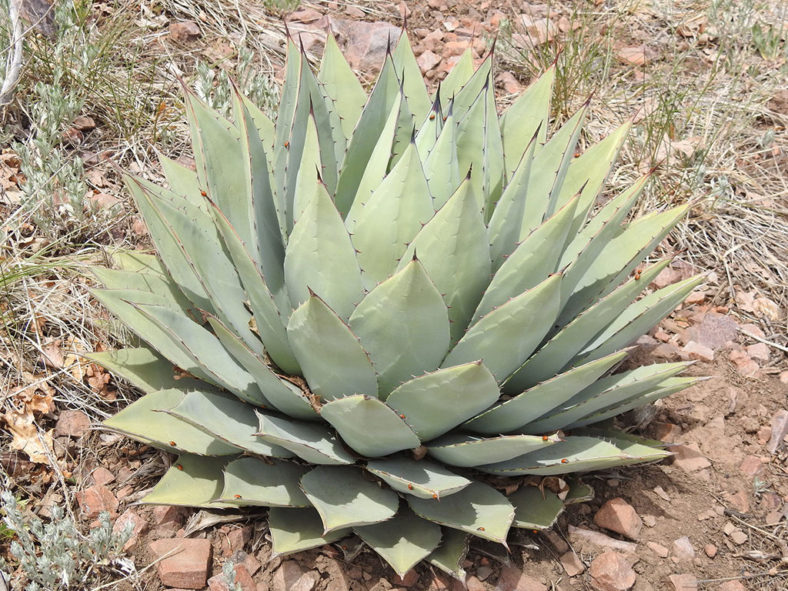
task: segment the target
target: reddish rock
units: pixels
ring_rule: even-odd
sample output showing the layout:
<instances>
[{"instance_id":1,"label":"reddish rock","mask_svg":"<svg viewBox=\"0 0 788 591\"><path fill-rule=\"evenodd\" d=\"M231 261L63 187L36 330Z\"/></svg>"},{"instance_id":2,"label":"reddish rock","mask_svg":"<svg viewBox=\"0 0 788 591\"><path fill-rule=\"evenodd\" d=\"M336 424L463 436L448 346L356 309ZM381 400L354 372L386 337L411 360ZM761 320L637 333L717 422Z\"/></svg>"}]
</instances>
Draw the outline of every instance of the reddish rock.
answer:
<instances>
[{"instance_id":1,"label":"reddish rock","mask_svg":"<svg viewBox=\"0 0 788 591\"><path fill-rule=\"evenodd\" d=\"M618 497L607 501L597 512L594 517L594 523L603 528L616 532L633 540L638 540L640 536L643 525L642 521L633 507L622 498Z\"/></svg>"},{"instance_id":2,"label":"reddish rock","mask_svg":"<svg viewBox=\"0 0 788 591\"><path fill-rule=\"evenodd\" d=\"M475 576L471 575L466 580L466 587L468 591L487 591L487 588L482 581Z\"/></svg>"},{"instance_id":3,"label":"reddish rock","mask_svg":"<svg viewBox=\"0 0 788 591\"><path fill-rule=\"evenodd\" d=\"M235 574L234 581L236 585L240 587L241 591L256 591L257 586L248 570L241 564L236 564L234 568ZM208 583L210 591L235 591L235 589L231 589L227 583L227 579L223 572L208 579Z\"/></svg>"},{"instance_id":4,"label":"reddish rock","mask_svg":"<svg viewBox=\"0 0 788 591\"><path fill-rule=\"evenodd\" d=\"M782 444L785 437L788 433L788 410L782 409L773 416L771 423L771 437L767 446L767 451L772 454L776 453Z\"/></svg>"},{"instance_id":5,"label":"reddish rock","mask_svg":"<svg viewBox=\"0 0 788 591\"><path fill-rule=\"evenodd\" d=\"M615 539L599 532L576 527L569 525L568 531L571 538L577 540L585 540L595 545L620 550L629 553L634 553L638 547L633 543Z\"/></svg>"},{"instance_id":6,"label":"reddish rock","mask_svg":"<svg viewBox=\"0 0 788 591\"><path fill-rule=\"evenodd\" d=\"M425 74L437 66L441 62L441 57L432 51L426 50L417 58L417 62L421 70Z\"/></svg>"},{"instance_id":7,"label":"reddish rock","mask_svg":"<svg viewBox=\"0 0 788 591\"><path fill-rule=\"evenodd\" d=\"M496 81L502 85L506 93L515 95L519 95L522 91L523 87L522 86L512 73L507 71L501 73L496 76Z\"/></svg>"},{"instance_id":8,"label":"reddish rock","mask_svg":"<svg viewBox=\"0 0 788 591\"><path fill-rule=\"evenodd\" d=\"M397 574L392 578L391 582L395 585L407 587L411 587L417 583L419 579L419 574L414 568L405 573L405 577L401 577Z\"/></svg>"},{"instance_id":9,"label":"reddish rock","mask_svg":"<svg viewBox=\"0 0 788 591\"><path fill-rule=\"evenodd\" d=\"M94 484L103 485L107 485L115 480L115 476L107 469L103 467L100 467L95 470L91 474Z\"/></svg>"},{"instance_id":10,"label":"reddish rock","mask_svg":"<svg viewBox=\"0 0 788 591\"><path fill-rule=\"evenodd\" d=\"M673 556L679 561L691 561L695 556L695 551L689 537L685 536L678 539L673 542Z\"/></svg>"},{"instance_id":11,"label":"reddish rock","mask_svg":"<svg viewBox=\"0 0 788 591\"><path fill-rule=\"evenodd\" d=\"M665 547L655 542L647 542L647 546L658 556L662 558L666 558L669 554L669 550Z\"/></svg>"},{"instance_id":12,"label":"reddish rock","mask_svg":"<svg viewBox=\"0 0 788 591\"><path fill-rule=\"evenodd\" d=\"M736 510L741 513L749 513L750 509L750 494L744 490L739 490L734 493L726 493L726 498L729 504Z\"/></svg>"},{"instance_id":13,"label":"reddish rock","mask_svg":"<svg viewBox=\"0 0 788 591\"><path fill-rule=\"evenodd\" d=\"M568 576L572 577L585 571L585 565L579 558L575 552L571 551L564 554L560 557L560 561Z\"/></svg>"},{"instance_id":14,"label":"reddish rock","mask_svg":"<svg viewBox=\"0 0 788 591\"><path fill-rule=\"evenodd\" d=\"M150 550L157 558L161 558L157 565L160 580L165 586L180 587L187 589L201 589L206 586L211 560L211 542L206 539L168 538L154 541L150 545Z\"/></svg>"},{"instance_id":15,"label":"reddish rock","mask_svg":"<svg viewBox=\"0 0 788 591\"><path fill-rule=\"evenodd\" d=\"M763 471L763 465L759 457L754 455L749 455L740 463L739 470L748 477L753 477L759 474Z\"/></svg>"},{"instance_id":16,"label":"reddish rock","mask_svg":"<svg viewBox=\"0 0 788 591\"><path fill-rule=\"evenodd\" d=\"M700 323L694 326L688 328L686 332L689 339L714 351L721 349L736 340L738 331L738 324L730 317L715 313L710 312L705 315Z\"/></svg>"},{"instance_id":17,"label":"reddish rock","mask_svg":"<svg viewBox=\"0 0 788 591\"><path fill-rule=\"evenodd\" d=\"M520 569L510 565L503 568L499 579L496 586L496 591L547 591L547 587L535 578L527 575Z\"/></svg>"},{"instance_id":18,"label":"reddish rock","mask_svg":"<svg viewBox=\"0 0 788 591\"><path fill-rule=\"evenodd\" d=\"M244 527L233 527L224 532L221 538L222 546L222 552L225 557L229 556L243 549L246 544L251 540L252 530L252 526L246 526Z\"/></svg>"},{"instance_id":19,"label":"reddish rock","mask_svg":"<svg viewBox=\"0 0 788 591\"><path fill-rule=\"evenodd\" d=\"M711 466L711 462L702 454L696 444L690 444L688 445L676 445L669 448L674 455L673 465L687 472L694 472Z\"/></svg>"},{"instance_id":20,"label":"reddish rock","mask_svg":"<svg viewBox=\"0 0 788 591\"><path fill-rule=\"evenodd\" d=\"M757 362L752 359L743 351L734 350L730 352L729 359L737 366L737 370L743 377L753 377L757 375L760 368Z\"/></svg>"},{"instance_id":21,"label":"reddish rock","mask_svg":"<svg viewBox=\"0 0 788 591\"><path fill-rule=\"evenodd\" d=\"M746 347L747 354L750 358L766 362L770 361L770 351L767 345L763 343L757 343Z\"/></svg>"},{"instance_id":22,"label":"reddish rock","mask_svg":"<svg viewBox=\"0 0 788 591\"><path fill-rule=\"evenodd\" d=\"M740 529L735 529L730 535L731 540L737 545L741 545L747 542L748 538L747 534Z\"/></svg>"},{"instance_id":23,"label":"reddish rock","mask_svg":"<svg viewBox=\"0 0 788 591\"><path fill-rule=\"evenodd\" d=\"M637 575L632 568L633 558L612 550L607 550L592 560L589 570L591 577L591 586L599 591L626 591L634 585Z\"/></svg>"},{"instance_id":24,"label":"reddish rock","mask_svg":"<svg viewBox=\"0 0 788 591\"><path fill-rule=\"evenodd\" d=\"M124 531L127 527L131 527L131 536L123 546L123 550L126 551L137 544L139 535L147 529L147 523L133 508L129 508L116 520L113 526L113 533L117 534Z\"/></svg>"},{"instance_id":25,"label":"reddish rock","mask_svg":"<svg viewBox=\"0 0 788 591\"><path fill-rule=\"evenodd\" d=\"M92 117L80 115L75 118L72 123L72 127L82 132L87 132L95 129L96 125L95 121Z\"/></svg>"},{"instance_id":26,"label":"reddish rock","mask_svg":"<svg viewBox=\"0 0 788 591\"><path fill-rule=\"evenodd\" d=\"M704 547L704 551L706 555L710 558L714 558L717 554L718 552L718 548L713 544L706 544Z\"/></svg>"},{"instance_id":27,"label":"reddish rock","mask_svg":"<svg viewBox=\"0 0 788 591\"><path fill-rule=\"evenodd\" d=\"M714 358L714 352L711 348L691 340L686 343L683 350L689 357L691 359L706 361L711 362Z\"/></svg>"},{"instance_id":28,"label":"reddish rock","mask_svg":"<svg viewBox=\"0 0 788 591\"><path fill-rule=\"evenodd\" d=\"M103 511L107 511L111 517L116 517L119 503L113 494L106 486L100 485L95 485L85 490L77 492L76 497L77 501L84 516L89 520L94 519Z\"/></svg>"},{"instance_id":29,"label":"reddish rock","mask_svg":"<svg viewBox=\"0 0 788 591\"><path fill-rule=\"evenodd\" d=\"M91 423L89 418L84 412L77 410L62 410L55 426L55 436L66 436L74 438L79 438L89 430Z\"/></svg>"},{"instance_id":30,"label":"reddish rock","mask_svg":"<svg viewBox=\"0 0 788 591\"><path fill-rule=\"evenodd\" d=\"M155 532L157 537L173 537L182 526L188 513L187 508L168 505L155 506L153 510L152 520L155 527Z\"/></svg>"},{"instance_id":31,"label":"reddish rock","mask_svg":"<svg viewBox=\"0 0 788 591\"><path fill-rule=\"evenodd\" d=\"M675 575L670 575L669 579L675 591L695 591L698 587L696 577L691 574L679 574Z\"/></svg>"},{"instance_id":32,"label":"reddish rock","mask_svg":"<svg viewBox=\"0 0 788 591\"><path fill-rule=\"evenodd\" d=\"M172 22L169 27L169 34L175 41L182 42L186 42L194 40L201 36L201 32L197 23L193 21Z\"/></svg>"},{"instance_id":33,"label":"reddish rock","mask_svg":"<svg viewBox=\"0 0 788 591\"><path fill-rule=\"evenodd\" d=\"M272 581L272 591L289 591L305 572L296 561L288 560L281 563L275 572Z\"/></svg>"}]
</instances>

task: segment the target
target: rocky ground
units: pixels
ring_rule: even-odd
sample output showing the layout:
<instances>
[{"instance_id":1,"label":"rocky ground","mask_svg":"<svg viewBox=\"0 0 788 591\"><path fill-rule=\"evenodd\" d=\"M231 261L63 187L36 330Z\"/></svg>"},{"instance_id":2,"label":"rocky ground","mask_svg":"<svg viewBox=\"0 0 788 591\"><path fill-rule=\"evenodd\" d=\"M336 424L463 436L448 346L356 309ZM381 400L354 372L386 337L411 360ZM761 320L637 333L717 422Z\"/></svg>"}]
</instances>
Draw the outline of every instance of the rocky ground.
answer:
<instances>
[{"instance_id":1,"label":"rocky ground","mask_svg":"<svg viewBox=\"0 0 788 591\"><path fill-rule=\"evenodd\" d=\"M779 215L763 234L757 224L727 227L713 209L698 206L683 234L669 238L660 251L678 259L655 280L658 288L706 270L707 280L659 327L639 340L630 364L669 360L696 360L689 373L710 378L647 409L622 417L621 425L665 443L675 455L664 463L586 475L597 496L592 502L570 506L551 531L514 534L509 549L474 541L464 566L468 574L465 584L423 565L400 578L354 538L291 557L272 557L264 512L217 513L135 505L173 460L169 455L96 428L99 420L135 395L105 371L78 356L106 345L73 330L51 331L55 321L41 313L30 318L39 345L31 362L1 360L4 367L28 367L4 382L16 407L2 415L8 439L25 441L25 452L0 451L0 464L19 497L31 500L31 511L47 519L54 505L73 505L80 527L93 528L100 512L110 512L116 532L130 526L134 535L125 545L126 562L103 566L116 589L153 591L187 589L230 590L225 567L233 565L236 586L243 591L346 591L402 589L424 590L581 591L785 590L788 586L788 379L784 263L769 261L785 229L785 180L788 175L784 136L788 102L783 90L757 118L757 135L776 133L783 143L760 145L754 135L724 148L714 168L729 173L738 195L746 195L746 209L725 211L732 220L744 210L755 219L757 206ZM468 45L480 59L499 33L502 64L495 81L503 102L528 83L527 69L515 70L511 49L534 50L574 31L573 2L561 4L515 3L499 10L495 4L429 0L402 4L307 2L288 17L289 32L300 35L308 52L320 55L324 32L330 25L360 76L369 82L385 53L388 38L399 34L400 18L407 17L419 64L433 89ZM652 75L648 67L666 56L660 47L666 30L680 42L673 50L698 53L697 72L709 67L721 43L691 2L679 3L686 16L663 20L657 2L645 2L625 13L616 25L613 70L634 84ZM169 2L169 11L142 11L159 56L204 55L221 63L234 39L211 30L213 12L187 13L193 2ZM90 146L91 201L99 208L125 207L126 214L110 233L110 243L147 247L147 237L107 161L115 157L100 138L102 122L88 118L72 125L74 140ZM742 233L735 259L684 251L706 235L719 242L715 228ZM603 121L591 134L603 135L635 107L611 98L593 103L594 118ZM16 247L36 252L48 244L30 224L12 229ZM19 160L7 150L0 159L3 187L10 192L19 188ZM100 399L100 413L62 393L76 383ZM652 164L635 161L626 149L617 185ZM670 138L687 159L703 141L689 127L685 139ZM584 100L582 81L565 80L566 110ZM41 288L46 300L64 287L53 279ZM677 188L666 169L656 193ZM282 26L271 28L270 46L281 48ZM88 282L82 279L65 287L85 296ZM104 314L92 302L83 308L105 323ZM662 151L656 160L678 164L675 153ZM0 199L0 220L10 216L14 208ZM515 13L521 26L500 32ZM0 554L7 554L7 541L0 535ZM127 167L143 173L136 160ZM273 21L258 21L259 31ZM604 3L592 2L601 15Z\"/></svg>"}]
</instances>

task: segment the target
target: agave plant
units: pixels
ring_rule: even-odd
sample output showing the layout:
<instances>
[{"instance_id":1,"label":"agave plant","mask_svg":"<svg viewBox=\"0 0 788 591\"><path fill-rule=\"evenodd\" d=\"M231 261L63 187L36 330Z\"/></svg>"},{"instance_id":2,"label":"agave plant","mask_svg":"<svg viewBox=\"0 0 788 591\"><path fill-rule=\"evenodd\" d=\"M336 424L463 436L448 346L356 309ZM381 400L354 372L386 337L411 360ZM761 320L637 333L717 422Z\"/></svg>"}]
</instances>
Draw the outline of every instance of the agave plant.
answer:
<instances>
[{"instance_id":1,"label":"agave plant","mask_svg":"<svg viewBox=\"0 0 788 591\"><path fill-rule=\"evenodd\" d=\"M230 122L186 91L185 105L191 129L196 172L162 156L168 189L137 178L126 179L159 254L118 254L116 269L94 269L104 288L94 295L141 338L142 346L92 355L94 359L148 393L104 425L179 456L143 502L217 508L266 506L274 551L284 555L357 535L401 574L424 559L459 577L469 535L505 544L510 527L548 528L567 502L588 496L581 484L557 495L533 477L560 475L661 459L668 454L651 443L613 430L608 419L688 386L694 379L678 376L687 364L667 363L620 371L629 344L676 307L700 281L695 278L639 296L669 261L638 267L685 213L684 206L626 221L647 179L644 177L591 213L630 125L577 155L586 106L550 135L547 130L554 70L545 71L499 118L494 96L491 55L476 70L466 51L432 98L428 94L405 33L388 56L368 97L330 35L317 75L292 41L289 45L286 76L276 123L238 93Z\"/></svg>"}]
</instances>

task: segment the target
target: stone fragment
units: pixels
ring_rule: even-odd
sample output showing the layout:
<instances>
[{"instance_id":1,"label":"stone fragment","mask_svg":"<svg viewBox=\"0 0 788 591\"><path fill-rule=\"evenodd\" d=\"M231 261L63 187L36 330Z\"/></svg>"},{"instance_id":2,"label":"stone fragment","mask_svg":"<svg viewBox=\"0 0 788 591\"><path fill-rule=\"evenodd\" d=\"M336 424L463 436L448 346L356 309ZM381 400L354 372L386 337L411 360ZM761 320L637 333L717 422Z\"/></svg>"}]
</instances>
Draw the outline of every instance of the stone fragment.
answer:
<instances>
[{"instance_id":1,"label":"stone fragment","mask_svg":"<svg viewBox=\"0 0 788 591\"><path fill-rule=\"evenodd\" d=\"M111 491L105 486L101 485L95 485L85 490L77 492L75 496L80 507L82 514L89 520L95 519L101 512L106 511L114 518L117 514L117 510L119 505L118 501Z\"/></svg>"},{"instance_id":2,"label":"stone fragment","mask_svg":"<svg viewBox=\"0 0 788 591\"><path fill-rule=\"evenodd\" d=\"M746 347L747 354L750 358L766 362L770 361L770 352L769 348L766 344L762 343L755 343L757 344L750 345Z\"/></svg>"},{"instance_id":3,"label":"stone fragment","mask_svg":"<svg viewBox=\"0 0 788 591\"><path fill-rule=\"evenodd\" d=\"M547 591L548 588L538 580L525 574L522 570L514 566L510 565L503 568L495 589L498 591Z\"/></svg>"},{"instance_id":4,"label":"stone fragment","mask_svg":"<svg viewBox=\"0 0 788 591\"><path fill-rule=\"evenodd\" d=\"M487 591L487 588L484 584L477 576L471 575L466 580L466 587L468 591Z\"/></svg>"},{"instance_id":5,"label":"stone fragment","mask_svg":"<svg viewBox=\"0 0 788 591\"><path fill-rule=\"evenodd\" d=\"M739 373L745 377L755 377L759 372L760 367L745 351L734 350L729 353L729 358L736 366Z\"/></svg>"},{"instance_id":6,"label":"stone fragment","mask_svg":"<svg viewBox=\"0 0 788 591\"><path fill-rule=\"evenodd\" d=\"M169 25L169 34L176 42L186 42L194 40L201 36L201 32L197 23L193 21L187 20L188 21L174 22Z\"/></svg>"},{"instance_id":7,"label":"stone fragment","mask_svg":"<svg viewBox=\"0 0 788 591\"><path fill-rule=\"evenodd\" d=\"M674 453L674 458L673 465L687 472L694 472L711 466L711 462L702 454L696 444L690 444L688 445L676 445L669 448L670 451Z\"/></svg>"},{"instance_id":8,"label":"stone fragment","mask_svg":"<svg viewBox=\"0 0 788 591\"><path fill-rule=\"evenodd\" d=\"M614 549L629 553L634 553L637 547L634 543L621 540L617 540L599 532L575 527L570 524L568 529L570 538L585 540L595 545Z\"/></svg>"},{"instance_id":9,"label":"stone fragment","mask_svg":"<svg viewBox=\"0 0 788 591\"><path fill-rule=\"evenodd\" d=\"M773 416L771 423L771 437L766 447L767 451L772 454L776 453L788 432L788 410L782 409Z\"/></svg>"},{"instance_id":10,"label":"stone fragment","mask_svg":"<svg viewBox=\"0 0 788 591\"><path fill-rule=\"evenodd\" d=\"M93 484L103 485L107 485L115 480L114 474L104 467L99 467L93 471L91 475L93 480Z\"/></svg>"},{"instance_id":11,"label":"stone fragment","mask_svg":"<svg viewBox=\"0 0 788 591\"><path fill-rule=\"evenodd\" d=\"M599 591L628 591L635 583L637 576L632 568L633 558L612 550L607 550L592 560L589 570L591 577L591 586Z\"/></svg>"},{"instance_id":12,"label":"stone fragment","mask_svg":"<svg viewBox=\"0 0 788 591\"><path fill-rule=\"evenodd\" d=\"M240 587L240 591L256 591L257 585L254 581L251 575L244 565L240 564L234 565L235 576L234 581L236 586ZM235 589L231 589L227 583L227 579L223 572L208 579L208 583L210 591L236 591Z\"/></svg>"},{"instance_id":13,"label":"stone fragment","mask_svg":"<svg viewBox=\"0 0 788 591\"><path fill-rule=\"evenodd\" d=\"M669 576L670 584L672 584L674 591L697 591L698 586L696 577L692 574L678 574Z\"/></svg>"},{"instance_id":14,"label":"stone fragment","mask_svg":"<svg viewBox=\"0 0 788 591\"><path fill-rule=\"evenodd\" d=\"M411 587L419 581L420 575L415 569L411 569L407 572L406 572L404 577L401 577L397 574L393 577L391 582L395 585L400 586Z\"/></svg>"},{"instance_id":15,"label":"stone fragment","mask_svg":"<svg viewBox=\"0 0 788 591\"><path fill-rule=\"evenodd\" d=\"M423 74L425 74L430 71L434 68L440 63L441 57L432 51L426 49L416 60Z\"/></svg>"},{"instance_id":16,"label":"stone fragment","mask_svg":"<svg viewBox=\"0 0 788 591\"><path fill-rule=\"evenodd\" d=\"M652 528L656 526L657 520L655 516L648 514L644 515L643 515L642 519L644 523L647 527Z\"/></svg>"},{"instance_id":17,"label":"stone fragment","mask_svg":"<svg viewBox=\"0 0 788 591\"><path fill-rule=\"evenodd\" d=\"M594 523L601 527L625 536L630 539L635 540L639 539L643 525L642 521L633 507L622 498L618 497L606 502L597 512L594 517Z\"/></svg>"},{"instance_id":18,"label":"stone fragment","mask_svg":"<svg viewBox=\"0 0 788 591\"><path fill-rule=\"evenodd\" d=\"M679 426L672 423L664 422L655 422L654 425L656 439L666 443L675 443L681 434L681 429Z\"/></svg>"},{"instance_id":19,"label":"stone fragment","mask_svg":"<svg viewBox=\"0 0 788 591\"><path fill-rule=\"evenodd\" d=\"M749 539L746 533L740 529L735 529L730 535L731 540L738 545L742 545Z\"/></svg>"},{"instance_id":20,"label":"stone fragment","mask_svg":"<svg viewBox=\"0 0 788 591\"><path fill-rule=\"evenodd\" d=\"M227 530L225 534L221 537L222 545L222 552L224 556L229 556L243 549L246 544L250 541L252 533L252 526L246 526L244 527L233 527Z\"/></svg>"},{"instance_id":21,"label":"stone fragment","mask_svg":"<svg viewBox=\"0 0 788 591\"><path fill-rule=\"evenodd\" d=\"M96 125L95 121L92 117L88 116L80 115L75 118L72 123L72 126L82 132L87 132L95 129Z\"/></svg>"},{"instance_id":22,"label":"stone fragment","mask_svg":"<svg viewBox=\"0 0 788 591\"><path fill-rule=\"evenodd\" d=\"M272 591L290 591L305 573L300 565L296 562L292 560L286 560L279 566L273 576L272 583Z\"/></svg>"},{"instance_id":23,"label":"stone fragment","mask_svg":"<svg viewBox=\"0 0 788 591\"><path fill-rule=\"evenodd\" d=\"M759 474L763 471L763 465L759 457L754 455L749 455L740 463L739 470L748 477L753 477Z\"/></svg>"},{"instance_id":24,"label":"stone fragment","mask_svg":"<svg viewBox=\"0 0 788 591\"><path fill-rule=\"evenodd\" d=\"M714 360L714 352L711 348L691 340L683 347L683 351L692 359L706 361L710 362Z\"/></svg>"},{"instance_id":25,"label":"stone fragment","mask_svg":"<svg viewBox=\"0 0 788 591\"><path fill-rule=\"evenodd\" d=\"M669 554L669 550L662 545L655 542L647 542L647 546L658 556L662 558L666 558Z\"/></svg>"},{"instance_id":26,"label":"stone fragment","mask_svg":"<svg viewBox=\"0 0 788 591\"><path fill-rule=\"evenodd\" d=\"M568 576L572 577L585 571L585 566L574 551L570 551L560 556L560 561Z\"/></svg>"},{"instance_id":27,"label":"stone fragment","mask_svg":"<svg viewBox=\"0 0 788 591\"><path fill-rule=\"evenodd\" d=\"M712 312L708 312L699 324L689 327L686 332L689 339L699 344L709 348L715 351L725 347L737 339L738 324L730 317Z\"/></svg>"},{"instance_id":28,"label":"stone fragment","mask_svg":"<svg viewBox=\"0 0 788 591\"><path fill-rule=\"evenodd\" d=\"M706 544L704 547L704 551L706 555L710 558L714 558L717 554L718 552L718 548L713 544Z\"/></svg>"},{"instance_id":29,"label":"stone fragment","mask_svg":"<svg viewBox=\"0 0 788 591\"><path fill-rule=\"evenodd\" d=\"M674 557L680 561L691 561L695 556L695 550L688 536L684 536L674 541L672 548Z\"/></svg>"},{"instance_id":30,"label":"stone fragment","mask_svg":"<svg viewBox=\"0 0 788 591\"><path fill-rule=\"evenodd\" d=\"M190 589L201 589L206 586L211 560L211 543L208 539L168 538L154 541L150 545L150 550L157 558L161 558L157 565L160 580L166 586Z\"/></svg>"},{"instance_id":31,"label":"stone fragment","mask_svg":"<svg viewBox=\"0 0 788 591\"><path fill-rule=\"evenodd\" d=\"M750 496L748 492L741 489L734 493L726 493L726 498L729 504L740 513L749 513L750 509Z\"/></svg>"},{"instance_id":32,"label":"stone fragment","mask_svg":"<svg viewBox=\"0 0 788 591\"><path fill-rule=\"evenodd\" d=\"M55 426L54 436L66 436L74 438L78 438L88 431L91 423L89 418L84 412L77 410L62 410Z\"/></svg>"},{"instance_id":33,"label":"stone fragment","mask_svg":"<svg viewBox=\"0 0 788 591\"><path fill-rule=\"evenodd\" d=\"M557 553L562 554L566 553L570 550L569 546L563 538L554 531L555 530L550 529L541 533L549 542L553 547Z\"/></svg>"},{"instance_id":34,"label":"stone fragment","mask_svg":"<svg viewBox=\"0 0 788 591\"><path fill-rule=\"evenodd\" d=\"M127 527L131 527L131 535L122 548L125 552L138 543L139 535L147 529L148 524L133 508L129 508L116 520L113 526L113 533L118 534L125 531Z\"/></svg>"}]
</instances>

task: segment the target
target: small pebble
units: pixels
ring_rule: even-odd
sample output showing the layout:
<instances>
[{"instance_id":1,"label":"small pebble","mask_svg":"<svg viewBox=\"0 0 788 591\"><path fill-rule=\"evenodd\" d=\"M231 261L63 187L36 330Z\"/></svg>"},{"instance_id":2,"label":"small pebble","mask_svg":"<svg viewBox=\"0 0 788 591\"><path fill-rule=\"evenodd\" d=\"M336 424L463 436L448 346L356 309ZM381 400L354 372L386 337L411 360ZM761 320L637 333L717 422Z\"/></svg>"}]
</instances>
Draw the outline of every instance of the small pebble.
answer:
<instances>
[{"instance_id":1,"label":"small pebble","mask_svg":"<svg viewBox=\"0 0 788 591\"><path fill-rule=\"evenodd\" d=\"M704 551L709 558L714 558L717 554L718 550L716 546L712 544L706 544L704 547Z\"/></svg>"}]
</instances>

